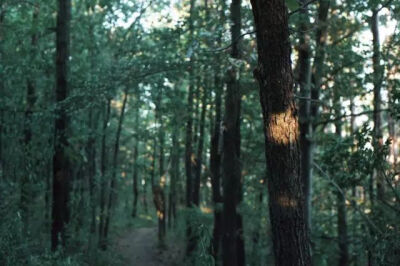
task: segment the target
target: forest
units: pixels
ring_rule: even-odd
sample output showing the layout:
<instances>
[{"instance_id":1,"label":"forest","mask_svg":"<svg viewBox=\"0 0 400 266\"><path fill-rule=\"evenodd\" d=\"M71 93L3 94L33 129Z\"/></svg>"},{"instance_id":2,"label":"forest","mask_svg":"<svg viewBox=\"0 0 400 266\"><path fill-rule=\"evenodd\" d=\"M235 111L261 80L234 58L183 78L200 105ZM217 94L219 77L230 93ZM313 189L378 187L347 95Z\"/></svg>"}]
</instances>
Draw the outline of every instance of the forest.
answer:
<instances>
[{"instance_id":1,"label":"forest","mask_svg":"<svg viewBox=\"0 0 400 266\"><path fill-rule=\"evenodd\" d=\"M0 0L0 266L61 266L270 266L400 266L400 36L400 0Z\"/></svg>"}]
</instances>

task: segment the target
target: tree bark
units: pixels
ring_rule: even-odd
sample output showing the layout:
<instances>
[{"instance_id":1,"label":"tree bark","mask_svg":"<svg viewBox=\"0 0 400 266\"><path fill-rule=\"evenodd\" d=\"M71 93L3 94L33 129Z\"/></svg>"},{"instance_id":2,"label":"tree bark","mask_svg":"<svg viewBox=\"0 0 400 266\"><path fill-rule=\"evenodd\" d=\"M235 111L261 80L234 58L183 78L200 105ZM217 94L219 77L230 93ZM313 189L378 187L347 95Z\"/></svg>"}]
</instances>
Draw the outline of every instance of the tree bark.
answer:
<instances>
[{"instance_id":1,"label":"tree bark","mask_svg":"<svg viewBox=\"0 0 400 266\"><path fill-rule=\"evenodd\" d=\"M373 104L374 108L373 113L374 129L373 127L375 142L375 150L380 150L383 145L383 139L381 125L382 127L382 122L381 105L382 103L381 90L383 75L383 68L380 63L381 54L380 49L379 26L379 11L375 9L372 11L371 24L371 30L373 37L373 55L372 59L373 63L373 96L374 94ZM377 189L377 197L380 201L384 199L384 178L379 169L375 169L374 174L376 179ZM373 202L373 188L370 192L370 196Z\"/></svg>"},{"instance_id":2,"label":"tree bark","mask_svg":"<svg viewBox=\"0 0 400 266\"><path fill-rule=\"evenodd\" d=\"M69 32L71 11L71 4L70 0L58 0L58 8L56 34L56 97L55 140L53 160L53 193L52 216L52 225L51 236L52 250L55 251L59 245L60 238L63 248L65 245L65 227L69 220L70 213L68 204L69 199L71 172L70 167L70 162L66 150L69 146L67 138L68 118L66 109L63 102L67 98L68 92L68 64L70 36Z\"/></svg>"},{"instance_id":3,"label":"tree bark","mask_svg":"<svg viewBox=\"0 0 400 266\"><path fill-rule=\"evenodd\" d=\"M205 88L203 90L201 111L199 125L199 135L197 151L195 170L194 187L193 199L193 203L197 206L199 206L200 202L200 189L202 166L202 161L204 142L205 120L206 114L207 96L207 92Z\"/></svg>"},{"instance_id":4,"label":"tree bark","mask_svg":"<svg viewBox=\"0 0 400 266\"><path fill-rule=\"evenodd\" d=\"M175 225L176 217L176 202L177 200L176 196L177 190L177 183L179 175L179 143L178 141L179 137L179 133L177 125L175 124L173 129L172 140L171 162L170 183L169 199L168 218L168 227L170 228Z\"/></svg>"},{"instance_id":5,"label":"tree bark","mask_svg":"<svg viewBox=\"0 0 400 266\"><path fill-rule=\"evenodd\" d=\"M158 135L159 141L159 181L157 185L153 189L153 195L156 206L158 219L158 236L160 245L164 245L166 233L166 205L165 194L164 189L166 181L166 174L164 171L164 160L165 156L164 152L165 138L163 121L162 114L162 89L158 89L160 90L156 104L156 112L155 116L160 126L159 129L159 137Z\"/></svg>"},{"instance_id":6,"label":"tree bark","mask_svg":"<svg viewBox=\"0 0 400 266\"><path fill-rule=\"evenodd\" d=\"M307 9L302 9L300 12L300 41L298 49L299 53L298 63L299 73L298 83L300 87L300 95L302 98L299 102L299 119L300 137L301 159L301 177L303 181L305 201L306 201L305 210L304 214L306 218L308 230L311 231L311 197L312 157L313 148L311 140L312 132L312 123L310 109L310 101L308 100L311 96L311 71L310 56L311 50L309 41L310 37L308 33L309 29L309 15ZM307 0L301 0L302 5L306 4Z\"/></svg>"},{"instance_id":7,"label":"tree bark","mask_svg":"<svg viewBox=\"0 0 400 266\"><path fill-rule=\"evenodd\" d=\"M102 135L101 146L100 169L101 174L100 181L100 210L99 233L99 241L98 243L100 248L104 249L106 248L104 236L105 213L106 195L107 182L106 181L106 167L107 163L106 144L106 137L107 137L106 133L109 120L111 107L111 103L110 98L107 102L105 109L103 113L103 122Z\"/></svg>"},{"instance_id":8,"label":"tree bark","mask_svg":"<svg viewBox=\"0 0 400 266\"><path fill-rule=\"evenodd\" d=\"M210 158L210 166L212 190L212 196L214 208L214 219L213 234L211 242L211 254L217 262L218 254L220 249L222 232L222 205L223 201L221 191L221 154L222 150L220 149L221 145L221 122L223 85L224 85L221 78L222 71L218 64L216 64L214 83L215 89L215 114L214 125L211 139ZM224 25L226 21L225 12L226 8L226 4L225 0L220 0L220 24ZM222 33L220 33L218 37L218 46L222 46ZM220 61L221 57L217 54L217 60Z\"/></svg>"},{"instance_id":9,"label":"tree bark","mask_svg":"<svg viewBox=\"0 0 400 266\"><path fill-rule=\"evenodd\" d=\"M346 194L345 184L342 184L338 179L339 186L343 189L343 194L338 192L337 193L337 204L336 202L337 210L337 217L338 239L339 255L338 266L345 266L349 265L349 257L348 242L347 225L346 202L345 194ZM334 88L335 117L340 117L341 115L340 94L339 96L336 88ZM335 124L335 133L338 139L342 138L342 120L337 120Z\"/></svg>"},{"instance_id":10,"label":"tree bark","mask_svg":"<svg viewBox=\"0 0 400 266\"><path fill-rule=\"evenodd\" d=\"M135 145L133 153L134 158L133 173L132 177L133 179L133 196L132 217L136 217L137 215L138 192L138 166L139 144L139 116L140 96L138 86L136 89L136 98L135 119Z\"/></svg>"},{"instance_id":11,"label":"tree bark","mask_svg":"<svg viewBox=\"0 0 400 266\"><path fill-rule=\"evenodd\" d=\"M310 244L309 233L307 227L307 222L304 216L305 200L300 170L299 129L296 106L293 97L293 78L290 55L291 51L289 38L288 15L287 8L284 0L251 0L257 35L258 53L258 65L254 73L259 83L260 89L260 98L264 121L265 148L267 160L270 219L272 228L272 236L275 259L275 265L286 265L290 266L305 265L311 265Z\"/></svg>"},{"instance_id":12,"label":"tree bark","mask_svg":"<svg viewBox=\"0 0 400 266\"><path fill-rule=\"evenodd\" d=\"M324 69L325 53L325 49L327 37L327 21L328 13L330 5L330 0L319 0L318 15L318 26L316 34L316 49L313 67L311 72L313 72L312 77L314 85L311 89L311 98L312 100L310 108L311 118L313 126L312 127L312 132L314 133L317 125L317 121L319 114L319 107L318 100L319 102L321 88Z\"/></svg>"},{"instance_id":13,"label":"tree bark","mask_svg":"<svg viewBox=\"0 0 400 266\"><path fill-rule=\"evenodd\" d=\"M36 94L34 77L33 73L29 73L26 81L27 85L26 102L26 107L24 117L24 135L25 157L26 172L24 172L22 177L21 184L21 199L20 197L21 214L25 233L29 225L28 226L29 218L29 203L31 199L30 186L31 182L29 177L32 176L32 171L36 170L32 167L35 164L32 160L32 149L31 145L32 135L32 125L33 121L32 118L33 110L36 100ZM32 25L32 31L34 32L31 36L30 63L34 65L34 60L38 38L35 28L39 14L39 6L36 4L33 12Z\"/></svg>"},{"instance_id":14,"label":"tree bark","mask_svg":"<svg viewBox=\"0 0 400 266\"><path fill-rule=\"evenodd\" d=\"M189 74L189 82L188 99L186 132L185 155L186 186L186 207L191 208L193 204L193 173L194 165L193 144L193 108L194 86L194 58L193 53L190 57ZM194 36L194 16L195 0L191 0L190 3L189 31L189 42L191 46L193 44ZM187 224L186 233L187 239L187 243L186 254L189 255L195 250L196 245L194 237L192 235L192 229L190 224Z\"/></svg>"},{"instance_id":15,"label":"tree bark","mask_svg":"<svg viewBox=\"0 0 400 266\"><path fill-rule=\"evenodd\" d=\"M112 172L110 186L109 196L107 206L107 210L105 214L105 220L103 237L104 241L107 241L107 237L108 235L110 222L112 215L112 209L115 202L117 194L116 190L117 182L116 178L117 174L118 160L119 149L120 139L125 112L128 97L128 93L127 88L124 92L123 101L117 129L115 142L114 145L114 149L112 165Z\"/></svg>"},{"instance_id":16,"label":"tree bark","mask_svg":"<svg viewBox=\"0 0 400 266\"><path fill-rule=\"evenodd\" d=\"M239 78L239 70L237 66L232 65L228 71L227 76L227 90L225 102L225 112L223 138L223 185L224 189L223 198L223 214L222 221L223 225L222 244L222 254L223 264L228 266L245 265L245 261L243 231L241 214L237 212L237 208L242 199L242 183L240 153L240 124L241 102L241 96ZM240 58L239 38L241 30L241 0L233 0L230 7L232 24L231 29L231 38L232 44L231 57L236 60Z\"/></svg>"}]
</instances>

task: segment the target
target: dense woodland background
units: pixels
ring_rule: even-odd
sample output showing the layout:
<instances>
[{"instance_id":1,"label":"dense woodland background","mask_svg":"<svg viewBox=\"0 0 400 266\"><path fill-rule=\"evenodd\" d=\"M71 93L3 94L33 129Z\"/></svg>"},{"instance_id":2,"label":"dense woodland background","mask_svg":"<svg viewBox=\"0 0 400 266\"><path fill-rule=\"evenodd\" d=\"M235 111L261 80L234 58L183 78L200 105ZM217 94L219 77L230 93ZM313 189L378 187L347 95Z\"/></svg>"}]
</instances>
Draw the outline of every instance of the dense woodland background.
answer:
<instances>
[{"instance_id":1,"label":"dense woodland background","mask_svg":"<svg viewBox=\"0 0 400 266\"><path fill-rule=\"evenodd\" d=\"M130 232L134 243L139 228L157 228L157 248L162 256L169 255L170 262L160 260L158 265L311 265L311 257L314 265L400 265L400 161L399 157L400 79L400 2L396 0L153 0L0 0L0 265L131 265L116 243ZM138 256L133 247L130 256Z\"/></svg>"}]
</instances>

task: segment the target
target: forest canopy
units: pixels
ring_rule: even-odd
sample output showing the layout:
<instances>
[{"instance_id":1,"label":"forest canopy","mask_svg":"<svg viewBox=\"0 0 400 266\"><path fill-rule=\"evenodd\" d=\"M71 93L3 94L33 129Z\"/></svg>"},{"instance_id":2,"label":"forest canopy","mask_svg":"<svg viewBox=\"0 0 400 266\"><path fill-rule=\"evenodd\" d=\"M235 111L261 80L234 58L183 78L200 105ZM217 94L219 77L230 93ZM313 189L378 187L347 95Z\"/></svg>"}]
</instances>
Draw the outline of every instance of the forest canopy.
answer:
<instances>
[{"instance_id":1,"label":"forest canopy","mask_svg":"<svg viewBox=\"0 0 400 266\"><path fill-rule=\"evenodd\" d=\"M377 266L400 265L400 123L400 2L393 0L0 0L0 265L132 265L137 266L160 265L286 266L363 265Z\"/></svg>"}]
</instances>

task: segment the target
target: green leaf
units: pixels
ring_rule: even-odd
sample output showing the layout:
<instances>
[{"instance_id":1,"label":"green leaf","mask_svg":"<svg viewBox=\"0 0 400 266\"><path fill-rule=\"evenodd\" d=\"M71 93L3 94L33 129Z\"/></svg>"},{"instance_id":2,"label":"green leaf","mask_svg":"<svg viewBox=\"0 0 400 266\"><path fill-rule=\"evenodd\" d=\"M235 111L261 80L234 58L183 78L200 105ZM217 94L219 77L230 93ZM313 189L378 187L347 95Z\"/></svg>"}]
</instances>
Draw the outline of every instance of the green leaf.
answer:
<instances>
[{"instance_id":1,"label":"green leaf","mask_svg":"<svg viewBox=\"0 0 400 266\"><path fill-rule=\"evenodd\" d=\"M286 0L286 4L290 11L293 11L299 8L300 6L298 2L296 1L298 0Z\"/></svg>"}]
</instances>

